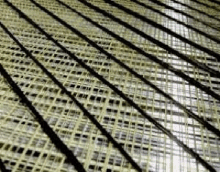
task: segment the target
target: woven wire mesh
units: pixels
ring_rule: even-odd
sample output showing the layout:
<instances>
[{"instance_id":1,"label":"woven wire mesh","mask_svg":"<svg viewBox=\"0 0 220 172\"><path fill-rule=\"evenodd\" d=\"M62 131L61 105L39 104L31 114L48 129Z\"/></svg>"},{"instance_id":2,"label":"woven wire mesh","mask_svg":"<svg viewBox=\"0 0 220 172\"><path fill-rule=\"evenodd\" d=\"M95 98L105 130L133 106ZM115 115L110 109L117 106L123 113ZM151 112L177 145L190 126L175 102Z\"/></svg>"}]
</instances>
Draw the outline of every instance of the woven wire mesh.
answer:
<instances>
[{"instance_id":1,"label":"woven wire mesh","mask_svg":"<svg viewBox=\"0 0 220 172\"><path fill-rule=\"evenodd\" d=\"M81 36L54 18L37 5L28 0L0 0L0 21L25 48L69 91L133 159L143 171L162 172L185 172L194 171L203 172L211 170L188 152L171 137L141 114L139 110L79 63L73 59L20 13L14 9L12 5L28 16L35 23L88 66L131 100L143 111L168 130L189 148L195 152L206 162L216 170L220 172L220 133L215 133L205 125L189 116L185 110L144 82L142 78L149 81L184 107L206 121L219 132L220 126L220 74L220 65L218 61L220 57L220 5L210 1L176 0L147 1L139 0L142 5L135 1L123 0L113 1L167 28L181 36L216 53L212 56L203 49L199 49L152 25L110 3L102 0L61 0L67 5L76 11L71 10L56 0L35 0L38 4L50 11L104 50L115 57L138 74L139 78L130 72L108 56L99 50ZM23 50L9 35L2 27L0 31L0 63L53 130L74 154L86 171L119 172L133 171L137 170L132 164L119 150L97 127L82 111L74 102ZM0 75L0 156L5 167L13 172L24 171L76 171L75 167L67 159L60 149L54 145L49 136L44 131L30 109L14 91L4 75ZM204 70L188 62L173 52L166 49L124 25L88 6L85 2L96 6L124 22L168 46L199 64L205 65L216 72L215 76L208 70ZM82 14L104 28L126 40L139 49L156 57L164 63L168 64L213 91L214 95L190 81L151 59L133 48L88 20ZM165 16L159 14L151 9L162 12ZM199 33L196 29L206 34ZM181 11L189 16L183 15Z\"/></svg>"}]
</instances>

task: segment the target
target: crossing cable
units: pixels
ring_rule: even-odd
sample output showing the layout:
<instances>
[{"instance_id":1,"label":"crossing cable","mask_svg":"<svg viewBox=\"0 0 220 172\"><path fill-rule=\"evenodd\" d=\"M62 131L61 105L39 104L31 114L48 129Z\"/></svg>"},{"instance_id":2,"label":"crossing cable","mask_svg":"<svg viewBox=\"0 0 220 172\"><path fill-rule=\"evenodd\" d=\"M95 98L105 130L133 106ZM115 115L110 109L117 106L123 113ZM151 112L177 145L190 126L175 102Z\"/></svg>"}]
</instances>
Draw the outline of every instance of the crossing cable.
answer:
<instances>
[{"instance_id":1,"label":"crossing cable","mask_svg":"<svg viewBox=\"0 0 220 172\"><path fill-rule=\"evenodd\" d=\"M194 151L194 150L190 148L176 137L176 136L172 134L172 132L163 126L154 119L140 108L140 107L122 92L109 82L106 80L100 75L86 64L81 60L73 54L63 46L56 40L50 35L46 32L39 26L34 22L27 16L12 4L7 0L4 0L6 3L18 13L19 13L19 16L23 18L30 23L31 23L50 40L54 42L54 44L58 46L60 48L72 58L70 59L74 59L77 62L84 68L101 81L106 85L112 89L117 94L120 96L132 106L140 113L160 130L165 134L178 145L182 148L193 157L203 166L208 170L214 172L216 172L216 170L206 161L202 158L201 158L199 154Z\"/></svg>"},{"instance_id":2,"label":"crossing cable","mask_svg":"<svg viewBox=\"0 0 220 172\"><path fill-rule=\"evenodd\" d=\"M220 5L220 2L217 0L209 0L209 1L218 5Z\"/></svg>"},{"instance_id":3,"label":"crossing cable","mask_svg":"<svg viewBox=\"0 0 220 172\"><path fill-rule=\"evenodd\" d=\"M204 25L209 27L215 30L216 31L220 31L220 29L213 26L209 24L208 24L205 22L199 19L198 19L191 15L181 10L179 10L175 8L164 3L157 0L148 0L151 1L153 3L154 3L168 9L175 11L177 13L179 13L183 15L187 16L187 17L192 19L203 24Z\"/></svg>"},{"instance_id":4,"label":"crossing cable","mask_svg":"<svg viewBox=\"0 0 220 172\"><path fill-rule=\"evenodd\" d=\"M200 89L209 95L210 95L220 101L220 95L211 90L210 88L204 85L197 81L193 78L188 76L182 72L182 71L175 68L171 65L159 59L155 56L151 54L147 53L143 50L136 46L130 42L124 39L121 39L119 40L139 53L143 55L147 58L150 59L164 68L175 74L180 77L186 81L190 84ZM100 13L109 18L121 24L135 32L140 35L144 37L148 36L147 35L141 31L137 29L116 17L110 14L96 6L91 4L86 1L82 0L77 0L92 9L99 13Z\"/></svg>"},{"instance_id":5,"label":"crossing cable","mask_svg":"<svg viewBox=\"0 0 220 172\"><path fill-rule=\"evenodd\" d=\"M136 12L127 8L122 5L115 2L111 0L104 0L106 3L111 4L111 5L116 7L121 10L122 10L128 14L140 19L145 22L153 26L154 27L158 28L164 32L165 32L171 35L188 44L198 49L199 50L204 52L216 58L216 60L220 62L220 54L213 51L207 48L192 41L178 34L170 29L163 26L164 25L159 24Z\"/></svg>"},{"instance_id":6,"label":"crossing cable","mask_svg":"<svg viewBox=\"0 0 220 172\"><path fill-rule=\"evenodd\" d=\"M219 12L220 12L220 9L216 8L216 6L212 6L205 3L201 2L197 0L190 0L193 1L201 5L206 7L207 9L207 7L210 8L211 8Z\"/></svg>"},{"instance_id":7,"label":"crossing cable","mask_svg":"<svg viewBox=\"0 0 220 172\"><path fill-rule=\"evenodd\" d=\"M138 29L132 26L118 18L95 6L88 2L83 0L78 0L85 5L86 5L91 8L109 18L130 29L131 30L136 33L148 40L155 44L156 44L170 53L175 55L186 61L191 64L201 69L210 74L210 76L220 78L220 72L210 68L204 64L202 64L197 61L195 61L189 58L185 55L176 50L169 46L158 40L157 40L151 36L146 34Z\"/></svg>"},{"instance_id":8,"label":"crossing cable","mask_svg":"<svg viewBox=\"0 0 220 172\"><path fill-rule=\"evenodd\" d=\"M1 158L0 159L0 171L3 172L9 172L11 171L7 169ZM1 64L0 63L0 65L1 65Z\"/></svg>"},{"instance_id":9,"label":"crossing cable","mask_svg":"<svg viewBox=\"0 0 220 172\"><path fill-rule=\"evenodd\" d=\"M81 38L85 40L94 47L102 53L106 55L106 56L114 61L119 65L125 69L138 78L146 84L150 86L154 89L159 93L163 95L163 96L171 101L181 109L190 117L194 119L201 124L206 128L211 131L215 134L220 138L220 131L216 128L210 124L202 118L197 115L188 109L180 103L172 98L169 94L166 93L151 82L148 80L147 80L141 75L136 72L128 66L119 60L114 56L108 52L84 35L81 32L74 28L70 25L48 10L33 0L31 0L35 5L52 17L70 30L74 33L81 37ZM72 9L74 13L75 11L85 19L87 19L98 27L98 28L102 29L106 30L104 31L112 32L107 29L103 27L97 23L86 17L80 13L78 12L59 0L55 0L58 2L62 5L63 5L69 9Z\"/></svg>"},{"instance_id":10,"label":"crossing cable","mask_svg":"<svg viewBox=\"0 0 220 172\"><path fill-rule=\"evenodd\" d=\"M144 3L137 0L129 0L143 7L145 7L145 8L155 12L173 21L175 21L175 22L184 26L187 28L188 28L200 34L213 41L219 44L220 44L220 40L211 35L196 28L179 20L166 14L166 13L161 12L161 11L150 6Z\"/></svg>"},{"instance_id":11,"label":"crossing cable","mask_svg":"<svg viewBox=\"0 0 220 172\"><path fill-rule=\"evenodd\" d=\"M52 142L56 147L59 150L64 154L69 162L73 165L74 165L75 169L80 172L86 172L83 167L82 165L73 154L72 152L63 142L57 135L53 130L43 118L40 114L35 108L32 104L30 100L27 98L23 92L13 80L11 77L1 64L0 62L0 72L7 81L8 83L16 94L19 96L21 102L29 108L33 114L34 118L37 120L41 127L44 132L45 132ZM0 24L2 28L4 27L1 22Z\"/></svg>"},{"instance_id":12,"label":"crossing cable","mask_svg":"<svg viewBox=\"0 0 220 172\"><path fill-rule=\"evenodd\" d=\"M220 21L220 19L216 18L216 17L205 12L195 8L189 5L183 3L176 0L170 0L173 1L175 3L179 4L186 7L190 9L198 12L209 17L218 21L219 23Z\"/></svg>"},{"instance_id":13,"label":"crossing cable","mask_svg":"<svg viewBox=\"0 0 220 172\"><path fill-rule=\"evenodd\" d=\"M207 66L197 61L193 60L189 58L185 55L176 50L169 46L158 40L157 40L151 36L146 34L142 31L139 30L125 22L116 17L111 14L108 13L103 10L102 9L103 14L107 16L113 20L121 24L135 32L147 39L155 44L156 44L170 53L171 53L177 56L191 64L205 71L210 73L211 76L219 77L220 79L220 72L210 68ZM217 60L220 59L220 54L214 52L208 49L197 44L202 51L203 49L203 48L208 51L213 55L214 54L217 58L218 56ZM155 24L160 26L157 27L161 27L167 29L161 25L158 24L151 20L150 23L154 25ZM172 32L179 36L185 40L186 38L183 37L170 30ZM107 3L111 3L110 2L114 3L114 2L109 0L109 1L106 0ZM193 45L193 42L189 40L187 41L190 41ZM123 8L122 5L121 7Z\"/></svg>"},{"instance_id":14,"label":"crossing cable","mask_svg":"<svg viewBox=\"0 0 220 172\"><path fill-rule=\"evenodd\" d=\"M106 136L111 143L117 148L119 149L119 150L132 165L140 172L142 171L141 169L128 154L122 147L119 143L117 143L114 139L102 126L92 115L93 114L89 113L87 109L73 96L71 92L66 89L61 82L56 79L51 72L50 72L36 59L29 50L28 50L19 42L7 28L0 23L4 28L3 28L8 35L18 44L22 51L24 51L26 55L32 59L36 64L39 68L40 67L43 72L59 87L68 97L72 99L75 104L83 111L84 115L88 117L96 126L102 133L102 134Z\"/></svg>"}]
</instances>

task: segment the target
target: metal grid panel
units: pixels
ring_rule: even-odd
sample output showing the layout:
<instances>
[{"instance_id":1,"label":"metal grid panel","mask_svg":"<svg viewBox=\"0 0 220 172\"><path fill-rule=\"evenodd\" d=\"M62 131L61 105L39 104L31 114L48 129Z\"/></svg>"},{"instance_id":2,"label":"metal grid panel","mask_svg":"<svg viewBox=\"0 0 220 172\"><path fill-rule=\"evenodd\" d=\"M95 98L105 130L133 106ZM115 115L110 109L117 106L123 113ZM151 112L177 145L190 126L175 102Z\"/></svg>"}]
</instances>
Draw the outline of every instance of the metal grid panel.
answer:
<instances>
[{"instance_id":1,"label":"metal grid panel","mask_svg":"<svg viewBox=\"0 0 220 172\"><path fill-rule=\"evenodd\" d=\"M174 141L141 115L139 111L82 66L71 58L68 54L55 44L14 10L6 2L0 1L1 13L1 21L8 29L32 55L49 70L97 120L128 153L143 171L209 171L199 162ZM88 119L82 111L39 67L9 36L4 29L0 29L1 41L0 48L2 65L54 131L81 162L86 171L136 171L134 167L117 148L113 146L94 124ZM9 0L12 4L23 12L66 48L127 96L156 121L169 130L208 163L218 171L220 170L220 146L219 135L217 136L196 120L188 117L186 111L168 98L163 96L150 86L101 52L87 41L44 12L31 1L23 0ZM162 66L126 44L76 13L72 11L55 0L37 0L38 3L79 31L96 44L135 71L143 78L149 81L181 104L216 128L220 130L220 112L219 99L198 88L190 82ZM38 122L33 118L33 114L10 87L5 78L1 74L0 81L0 134L0 155L5 166L13 171L75 171L74 167L54 145L42 129ZM148 35L188 57L218 72L220 71L220 64L215 57L200 50L142 20L137 16L133 16L102 0L92 0L88 2L117 17L131 26L143 32L142 35L136 32L93 9L76 0L61 0L68 5L97 23L123 38L145 52L153 55L213 90L218 96L220 93L219 76L212 77L210 73L199 68L185 61L175 54L142 36L144 34ZM139 1L172 17L195 28L207 33L218 41L220 39L219 24L220 17L216 9L220 9L220 6L209 1L203 2L216 8L205 8L203 4L189 0L178 1L216 17L212 18L207 16L171 0L160 2L191 15L194 19L152 1ZM216 53L220 53L219 43L160 14L132 1L120 1L115 2L140 14L182 36Z\"/></svg>"}]
</instances>

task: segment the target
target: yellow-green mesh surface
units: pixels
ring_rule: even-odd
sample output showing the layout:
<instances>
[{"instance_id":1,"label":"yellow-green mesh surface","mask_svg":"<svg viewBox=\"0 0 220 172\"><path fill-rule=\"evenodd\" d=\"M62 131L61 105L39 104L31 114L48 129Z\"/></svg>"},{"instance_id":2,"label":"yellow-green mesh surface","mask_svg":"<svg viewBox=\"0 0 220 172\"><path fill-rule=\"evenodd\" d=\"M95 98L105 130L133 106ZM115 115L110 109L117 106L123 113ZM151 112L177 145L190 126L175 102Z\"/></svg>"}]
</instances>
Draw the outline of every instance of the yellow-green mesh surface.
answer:
<instances>
[{"instance_id":1,"label":"yellow-green mesh surface","mask_svg":"<svg viewBox=\"0 0 220 172\"><path fill-rule=\"evenodd\" d=\"M141 167L143 171L164 172L203 172L207 171L204 167L160 131L119 96L63 52L35 28L23 19L4 2L0 0L0 20L29 51L67 88L123 147ZM0 62L13 78L43 117L63 141L74 153L87 171L118 172L136 171L120 153L101 133L81 111L52 81L35 63L22 52L18 45L0 28ZM182 141L196 152L219 172L220 170L220 142L218 137L206 129L202 125L190 118L179 108L147 85L101 53L82 39L45 13L28 0L10 0L13 4L43 28L69 50L118 88L161 124L170 130ZM65 156L58 151L33 117L28 108L21 103L19 97L13 92L5 79L0 74L0 156L7 168L15 172L32 171L46 172L61 171L75 171L74 167L65 160ZM118 41L68 9L60 5L54 0L36 0L42 5L90 38L103 48L177 100L189 109L210 122L214 126L220 130L220 102L187 82ZM212 77L207 73L191 65L138 35L127 28L98 13L75 0L62 0L69 5L98 23L125 38L148 53L153 54L220 94L220 79ZM135 27L194 59L220 72L220 64L212 57L122 11L100 0L89 0L92 4L96 5ZM220 54L220 45L187 28L132 2L125 0L115 0L119 3L167 27L181 35ZM173 17L220 39L220 33L194 20L173 11L168 10L149 1L141 1ZM168 0L162 2L186 12L216 27L220 27L220 22ZM215 16L220 19L220 12L200 5L190 0L180 0L184 3ZM199 0L208 4L215 5L220 11L220 6L210 2Z\"/></svg>"}]
</instances>

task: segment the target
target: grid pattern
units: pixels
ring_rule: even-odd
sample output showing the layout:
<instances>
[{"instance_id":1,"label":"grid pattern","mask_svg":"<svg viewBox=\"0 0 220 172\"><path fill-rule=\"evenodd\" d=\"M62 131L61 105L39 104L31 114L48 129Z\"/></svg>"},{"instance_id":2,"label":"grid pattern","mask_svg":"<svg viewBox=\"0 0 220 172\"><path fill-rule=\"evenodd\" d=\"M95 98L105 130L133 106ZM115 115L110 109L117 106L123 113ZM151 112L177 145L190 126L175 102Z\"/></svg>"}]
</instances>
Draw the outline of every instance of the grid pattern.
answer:
<instances>
[{"instance_id":1,"label":"grid pattern","mask_svg":"<svg viewBox=\"0 0 220 172\"><path fill-rule=\"evenodd\" d=\"M80 171L74 161L70 162L66 153L51 139L52 135L47 133L31 109L11 85L2 69L6 71L48 125L73 154L82 165L85 171L120 172L137 171L168 172L191 172L220 171L220 62L220 5L211 1L193 0L165 0L161 1L149 0L117 0L113 1L95 0L86 1L82 0L38 0L34 1L24 0L0 0L1 15L0 44L0 64L2 65L0 79L0 157L2 161L1 170L7 169L16 172L25 171ZM38 65L42 64L63 86L64 90ZM95 119L113 139L112 141L91 119ZM83 106L78 106L75 99ZM129 155L124 154L120 147ZM25 17L23 12L32 22Z\"/></svg>"}]
</instances>

